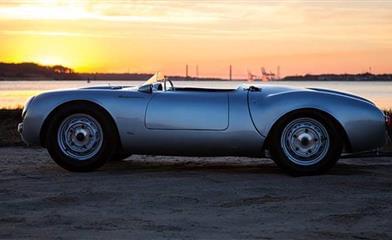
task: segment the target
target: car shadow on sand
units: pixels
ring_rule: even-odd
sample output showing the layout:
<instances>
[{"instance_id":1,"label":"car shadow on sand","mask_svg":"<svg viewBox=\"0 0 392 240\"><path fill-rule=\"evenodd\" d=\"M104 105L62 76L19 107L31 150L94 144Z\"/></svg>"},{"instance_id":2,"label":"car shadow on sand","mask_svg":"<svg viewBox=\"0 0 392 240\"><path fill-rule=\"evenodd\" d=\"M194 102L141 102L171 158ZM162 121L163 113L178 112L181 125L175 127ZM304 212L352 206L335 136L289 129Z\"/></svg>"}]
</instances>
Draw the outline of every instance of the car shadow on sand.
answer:
<instances>
[{"instance_id":1,"label":"car shadow on sand","mask_svg":"<svg viewBox=\"0 0 392 240\"><path fill-rule=\"evenodd\" d=\"M240 161L244 158L239 158L236 161L230 160L226 162L220 161L204 160L203 158L194 160L195 159L179 161L164 160L158 161L151 157L151 161L147 158L142 161L138 160L129 159L121 161L115 161L107 163L100 171L113 173L118 172L133 172L137 171L152 172L161 172L180 171L184 172L189 171L197 171L201 172L205 171L242 173L270 174L283 175L286 173L283 171L270 160L266 160L264 159L260 161L251 160ZM339 163L325 174L330 175L360 175L371 174L371 170L382 166L376 165L371 165L367 166L359 165L354 165L342 163Z\"/></svg>"}]
</instances>

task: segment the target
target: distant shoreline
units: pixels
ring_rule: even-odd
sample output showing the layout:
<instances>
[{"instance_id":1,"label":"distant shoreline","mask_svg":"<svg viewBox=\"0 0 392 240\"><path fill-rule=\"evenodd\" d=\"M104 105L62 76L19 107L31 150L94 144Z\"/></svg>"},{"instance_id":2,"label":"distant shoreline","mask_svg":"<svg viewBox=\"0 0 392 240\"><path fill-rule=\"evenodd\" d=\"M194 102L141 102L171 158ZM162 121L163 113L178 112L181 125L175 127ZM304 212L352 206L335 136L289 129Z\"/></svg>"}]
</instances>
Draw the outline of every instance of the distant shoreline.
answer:
<instances>
[{"instance_id":1,"label":"distant shoreline","mask_svg":"<svg viewBox=\"0 0 392 240\"><path fill-rule=\"evenodd\" d=\"M145 81L154 75L151 73L79 73L70 68L60 65L48 66L25 62L23 63L6 63L0 62L0 81ZM369 72L352 74L347 73L341 74L328 73L322 74L310 74L286 76L280 79L274 75L274 77L269 77L264 75L260 76L253 75L249 78L256 82L263 80L276 81L309 81L332 82L341 82L345 81L356 82L392 82L392 73L379 74L375 74ZM173 76L166 76L173 81L247 81L247 78L233 79L214 77L201 77L172 75Z\"/></svg>"},{"instance_id":2,"label":"distant shoreline","mask_svg":"<svg viewBox=\"0 0 392 240\"><path fill-rule=\"evenodd\" d=\"M196 78L198 77L171 76L167 76L168 79L173 81L194 82L207 82L211 81L224 82L251 82L255 83L262 82L392 82L392 74L375 75L369 74L347 75L334 75L324 74L321 75L287 76L281 79L275 79L267 81L263 81L260 79L249 80L244 78L231 79L224 78L202 77ZM80 74L79 78L56 78L34 77L31 76L27 77L0 77L0 81L7 81L11 82L26 81L32 82L39 81L51 81L55 82L70 81L101 82L116 81L147 81L153 74L119 74L111 73L109 74L103 73L94 75L94 77L86 77L91 75L89 74Z\"/></svg>"},{"instance_id":3,"label":"distant shoreline","mask_svg":"<svg viewBox=\"0 0 392 240\"><path fill-rule=\"evenodd\" d=\"M289 80L285 79L277 80L263 81L257 80L249 81L246 79L235 79L231 80L227 79L206 79L202 78L198 79L197 78L191 79L180 79L170 79L173 81L196 82L203 82L203 81L207 82L211 81L228 82L247 82L254 83L277 82L392 82L392 80L371 80L373 79L365 80L321 80L317 79L307 80ZM98 79L94 80L78 79L33 79L27 78L25 79L0 79L0 82L19 82L23 81L34 82L46 82L44 81L58 82L73 81L78 82L82 81L85 82L90 81L91 83L96 82L103 82L114 81L112 82L121 81L144 81L148 79Z\"/></svg>"}]
</instances>

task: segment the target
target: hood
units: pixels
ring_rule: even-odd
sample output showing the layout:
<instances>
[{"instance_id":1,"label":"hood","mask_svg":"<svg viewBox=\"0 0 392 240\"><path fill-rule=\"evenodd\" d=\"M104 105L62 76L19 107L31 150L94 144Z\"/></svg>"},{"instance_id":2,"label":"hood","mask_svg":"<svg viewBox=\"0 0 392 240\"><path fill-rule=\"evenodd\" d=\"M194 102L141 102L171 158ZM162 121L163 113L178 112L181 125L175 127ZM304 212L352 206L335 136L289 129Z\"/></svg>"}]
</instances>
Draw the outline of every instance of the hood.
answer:
<instances>
[{"instance_id":1,"label":"hood","mask_svg":"<svg viewBox=\"0 0 392 240\"><path fill-rule=\"evenodd\" d=\"M128 88L132 86L116 86L104 85L102 85L100 86L83 87L78 89L87 89L87 90L89 89L96 90L94 89L99 90L117 90L125 88Z\"/></svg>"}]
</instances>

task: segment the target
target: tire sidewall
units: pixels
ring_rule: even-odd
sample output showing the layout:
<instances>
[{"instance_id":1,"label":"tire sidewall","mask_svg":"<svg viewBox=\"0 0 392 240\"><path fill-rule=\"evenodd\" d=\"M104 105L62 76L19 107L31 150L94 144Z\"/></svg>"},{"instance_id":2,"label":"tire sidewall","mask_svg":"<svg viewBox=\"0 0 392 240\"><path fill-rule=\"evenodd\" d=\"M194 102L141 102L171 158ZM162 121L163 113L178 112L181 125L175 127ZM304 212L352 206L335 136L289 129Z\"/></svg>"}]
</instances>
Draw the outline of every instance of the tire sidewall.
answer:
<instances>
[{"instance_id":1,"label":"tire sidewall","mask_svg":"<svg viewBox=\"0 0 392 240\"><path fill-rule=\"evenodd\" d=\"M273 159L278 166L287 172L293 175L311 175L323 173L328 170L333 166L334 166L338 159L342 150L342 140L339 133L337 132L337 128L331 119L315 111L309 111L305 110L292 113L284 117L276 123L272 130L269 148ZM329 148L323 159L314 164L306 166L297 164L293 162L285 155L281 141L282 134L285 127L291 122L299 118L310 118L317 121L325 127L329 136L330 141Z\"/></svg>"},{"instance_id":2,"label":"tire sidewall","mask_svg":"<svg viewBox=\"0 0 392 240\"><path fill-rule=\"evenodd\" d=\"M66 106L57 111L52 118L48 127L47 144L47 148L49 153L55 162L65 169L72 171L90 171L98 168L104 164L109 159L113 158L117 145L116 140L115 129L107 114L102 110L90 104L78 103L78 104ZM85 160L78 160L66 155L61 149L57 137L60 125L67 117L77 113L86 114L95 119L101 126L103 136L102 137L103 139L101 147L93 157Z\"/></svg>"}]
</instances>

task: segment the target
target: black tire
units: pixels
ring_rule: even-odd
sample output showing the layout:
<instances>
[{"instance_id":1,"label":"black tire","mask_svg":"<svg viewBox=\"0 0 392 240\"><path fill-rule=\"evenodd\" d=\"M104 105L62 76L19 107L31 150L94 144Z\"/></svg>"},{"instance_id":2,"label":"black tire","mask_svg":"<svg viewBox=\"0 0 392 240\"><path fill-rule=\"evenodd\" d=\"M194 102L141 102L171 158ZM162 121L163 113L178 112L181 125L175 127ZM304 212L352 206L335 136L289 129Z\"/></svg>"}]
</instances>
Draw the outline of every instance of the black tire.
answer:
<instances>
[{"instance_id":1,"label":"black tire","mask_svg":"<svg viewBox=\"0 0 392 240\"><path fill-rule=\"evenodd\" d=\"M100 167L108 160L112 159L117 151L118 142L117 130L113 122L106 112L106 111L91 103L81 102L74 104L70 104L60 108L51 118L48 126L46 146L50 155L55 162L62 167L70 171L81 172L91 171ZM96 153L87 159L81 160L68 155L62 150L57 136L60 127L63 121L74 114L82 114L88 116L96 121L100 125L102 141L99 148L96 148Z\"/></svg>"},{"instance_id":2,"label":"black tire","mask_svg":"<svg viewBox=\"0 0 392 240\"><path fill-rule=\"evenodd\" d=\"M320 174L325 172L334 166L339 158L342 151L343 143L342 138L334 121L327 115L320 112L309 110L303 110L287 114L274 125L268 140L269 150L272 158L279 167L288 173L295 176ZM291 145L288 139L297 138L295 127L286 131L285 130L297 122L301 122L302 119L311 119L311 122L317 124L317 123L321 124L328 135L329 140L328 145L324 143L324 148L321 147L317 149L324 149L322 154L321 152L317 158L318 151L315 154L314 159L320 159L313 163L311 161L307 162L306 157L297 161L298 156L294 150L290 151L294 148L295 144L301 144L305 150L307 146L302 144L310 143L308 140L304 141L300 140L293 140ZM298 152L308 154L301 149L295 148ZM315 136L311 144L315 145L317 140ZM292 134L292 138L286 138L287 134ZM306 126L302 128L306 130Z\"/></svg>"}]
</instances>

